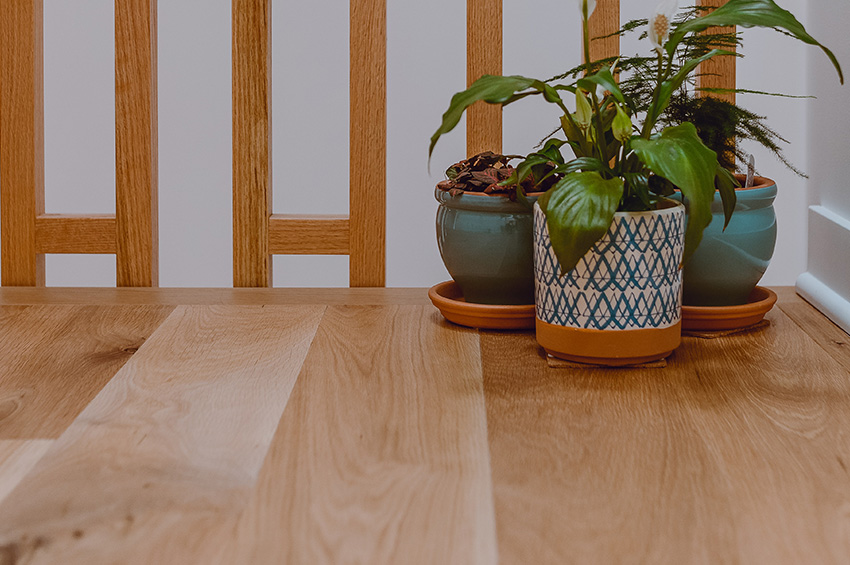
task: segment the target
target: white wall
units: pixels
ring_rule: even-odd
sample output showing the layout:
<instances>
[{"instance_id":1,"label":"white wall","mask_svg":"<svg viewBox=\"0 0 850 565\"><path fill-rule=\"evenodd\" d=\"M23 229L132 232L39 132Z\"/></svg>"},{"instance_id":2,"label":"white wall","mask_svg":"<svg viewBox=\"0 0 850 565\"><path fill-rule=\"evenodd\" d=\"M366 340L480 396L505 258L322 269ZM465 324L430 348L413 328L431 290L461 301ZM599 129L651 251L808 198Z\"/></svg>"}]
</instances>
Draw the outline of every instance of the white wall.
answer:
<instances>
[{"instance_id":1,"label":"white wall","mask_svg":"<svg viewBox=\"0 0 850 565\"><path fill-rule=\"evenodd\" d=\"M850 129L850 85L840 86L827 60L813 52L809 57L807 80L817 98L809 103L808 146L811 175L809 190L808 269L798 280L798 291L850 333L850 194L846 182L850 175L850 162L846 156ZM850 40L845 23L850 20L850 3L833 1L828 8L810 3L809 16L812 25L822 31L823 42L832 48L844 67L845 73L850 71Z\"/></svg>"},{"instance_id":2,"label":"white wall","mask_svg":"<svg viewBox=\"0 0 850 565\"><path fill-rule=\"evenodd\" d=\"M230 0L164 0L159 2L160 282L162 286L231 286L230 153ZM433 185L442 178L442 170L464 154L464 123L439 143L427 174L427 144L451 95L465 85L465 0L388 1L388 241L387 282L389 286L429 286L447 278L435 245ZM343 213L347 210L348 141L348 0L313 0L309 2L274 2L274 195L276 212ZM113 15L112 0L45 0L45 76L46 196L48 212L112 212L114 175ZM574 0L505 0L505 72L548 78L579 61L579 27ZM774 32L746 31L746 59L739 61L738 81L741 87L808 95L805 68L811 49ZM765 278L766 284L790 284L805 267L806 183L756 151L759 170L779 183L780 250ZM806 134L808 104L803 101L749 96L739 102L769 117L771 125L792 142L786 153L798 167L809 171ZM347 257L276 257L275 286L347 286ZM539 100L525 100L505 112L505 152L525 153L547 132L556 115ZM110 256L48 256L48 285L114 285L114 259ZM807 0L781 0L820 38L838 19L806 17ZM658 0L632 0L622 3L623 20L647 15ZM647 49L633 41L623 43L624 53ZM846 41L844 32L832 31L831 42Z\"/></svg>"}]
</instances>

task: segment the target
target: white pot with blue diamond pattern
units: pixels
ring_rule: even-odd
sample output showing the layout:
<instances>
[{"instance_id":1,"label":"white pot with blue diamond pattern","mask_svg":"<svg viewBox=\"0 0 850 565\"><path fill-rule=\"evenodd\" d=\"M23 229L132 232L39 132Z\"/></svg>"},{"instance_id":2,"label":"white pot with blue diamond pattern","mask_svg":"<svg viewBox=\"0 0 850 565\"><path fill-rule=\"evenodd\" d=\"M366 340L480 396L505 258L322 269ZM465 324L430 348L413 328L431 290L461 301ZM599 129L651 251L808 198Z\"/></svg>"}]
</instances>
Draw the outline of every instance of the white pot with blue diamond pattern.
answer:
<instances>
[{"instance_id":1,"label":"white pot with blue diamond pattern","mask_svg":"<svg viewBox=\"0 0 850 565\"><path fill-rule=\"evenodd\" d=\"M616 366L648 362L666 357L681 343L681 264L686 223L685 210L681 203L664 200L661 209L644 212L617 212L607 234L596 243L571 271L560 277L560 266L551 245L545 215L536 203L534 213L534 261L537 340L550 355L575 361Z\"/></svg>"}]
</instances>

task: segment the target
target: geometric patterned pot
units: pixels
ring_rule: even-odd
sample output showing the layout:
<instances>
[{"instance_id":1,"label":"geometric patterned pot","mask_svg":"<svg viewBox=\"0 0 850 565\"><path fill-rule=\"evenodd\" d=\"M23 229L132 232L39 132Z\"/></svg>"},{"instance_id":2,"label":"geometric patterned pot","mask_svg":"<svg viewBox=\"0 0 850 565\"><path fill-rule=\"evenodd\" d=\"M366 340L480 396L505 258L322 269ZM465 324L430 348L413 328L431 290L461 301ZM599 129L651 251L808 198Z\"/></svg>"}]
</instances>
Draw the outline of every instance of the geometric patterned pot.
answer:
<instances>
[{"instance_id":1,"label":"geometric patterned pot","mask_svg":"<svg viewBox=\"0 0 850 565\"><path fill-rule=\"evenodd\" d=\"M663 209L644 212L617 212L607 233L579 262L575 268L561 277L559 264L552 248L544 214L537 204L534 211L534 261L537 340L550 355L575 361L616 366L652 361L668 356L681 342L681 304L682 274L680 268L684 246L685 210L681 203L667 200Z\"/></svg>"}]
</instances>

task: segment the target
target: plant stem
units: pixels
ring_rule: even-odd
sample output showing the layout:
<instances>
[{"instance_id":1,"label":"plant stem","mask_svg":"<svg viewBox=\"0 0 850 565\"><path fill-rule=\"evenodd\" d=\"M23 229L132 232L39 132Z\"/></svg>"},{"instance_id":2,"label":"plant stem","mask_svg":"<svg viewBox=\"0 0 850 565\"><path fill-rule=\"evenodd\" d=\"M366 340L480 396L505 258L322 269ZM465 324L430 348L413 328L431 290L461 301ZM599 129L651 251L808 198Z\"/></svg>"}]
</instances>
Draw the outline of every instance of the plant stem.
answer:
<instances>
[{"instance_id":1,"label":"plant stem","mask_svg":"<svg viewBox=\"0 0 850 565\"><path fill-rule=\"evenodd\" d=\"M583 26L583 41L585 65L585 75L589 73L590 69L589 65L591 64L589 44L590 46L589 27L587 9L587 2L585 1L582 6Z\"/></svg>"}]
</instances>

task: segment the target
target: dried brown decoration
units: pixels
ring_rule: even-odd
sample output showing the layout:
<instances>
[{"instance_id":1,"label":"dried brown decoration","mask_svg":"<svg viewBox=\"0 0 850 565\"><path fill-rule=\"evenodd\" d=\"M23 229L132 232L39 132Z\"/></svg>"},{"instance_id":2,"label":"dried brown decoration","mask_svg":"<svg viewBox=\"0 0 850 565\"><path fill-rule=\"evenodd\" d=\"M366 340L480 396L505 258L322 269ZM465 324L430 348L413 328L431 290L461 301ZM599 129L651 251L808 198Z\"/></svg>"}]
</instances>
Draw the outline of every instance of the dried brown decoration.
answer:
<instances>
[{"instance_id":1,"label":"dried brown decoration","mask_svg":"<svg viewBox=\"0 0 850 565\"><path fill-rule=\"evenodd\" d=\"M450 192L453 197L465 191L472 192L482 192L488 194L504 194L514 200L516 199L516 184L500 185L504 181L509 179L516 169L507 163L511 160L519 157L502 155L487 151L476 155L453 165L446 170L447 180L440 181L437 185L438 189ZM552 187L562 175L552 175L539 182L532 175L521 183L524 192L542 192ZM551 163L541 177L556 167L556 163Z\"/></svg>"}]
</instances>

